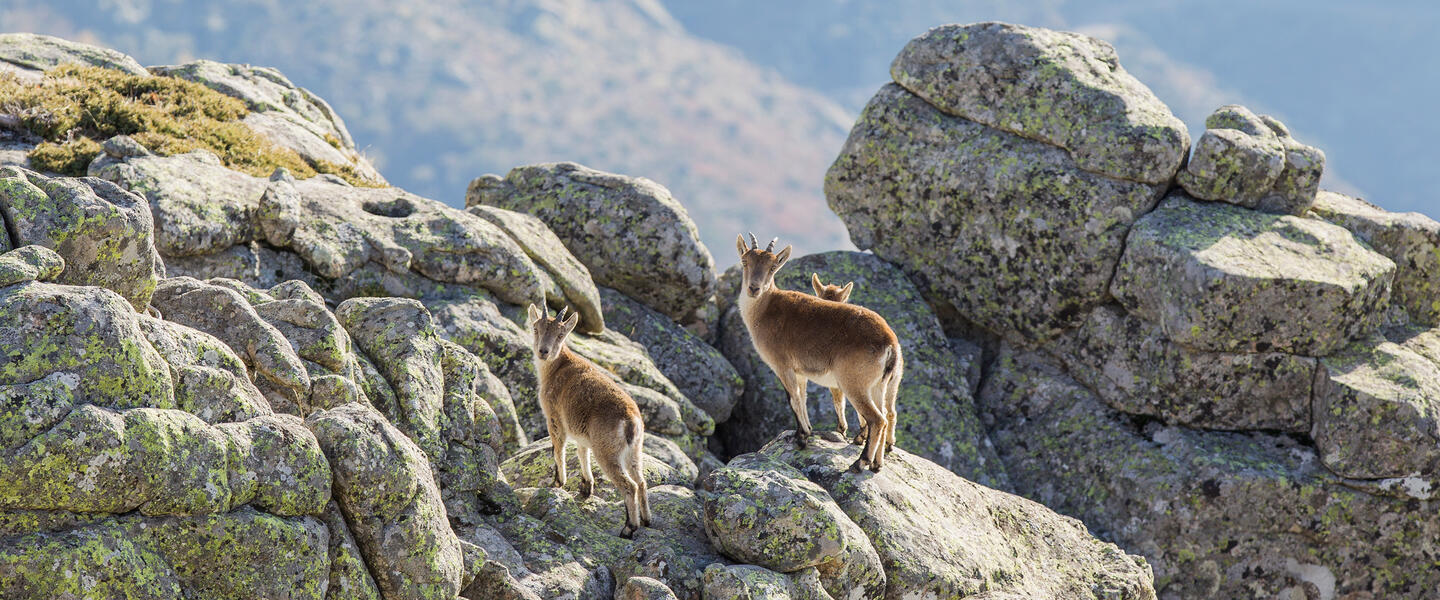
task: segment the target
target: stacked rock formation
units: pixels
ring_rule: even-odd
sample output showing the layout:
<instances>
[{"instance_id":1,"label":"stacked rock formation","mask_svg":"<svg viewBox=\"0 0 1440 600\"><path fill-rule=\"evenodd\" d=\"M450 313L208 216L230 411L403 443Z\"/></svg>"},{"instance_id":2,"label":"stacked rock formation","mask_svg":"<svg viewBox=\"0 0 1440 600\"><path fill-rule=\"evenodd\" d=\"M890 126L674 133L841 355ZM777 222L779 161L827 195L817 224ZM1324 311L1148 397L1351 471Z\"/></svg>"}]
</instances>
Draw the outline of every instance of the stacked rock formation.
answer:
<instances>
[{"instance_id":1,"label":"stacked rock formation","mask_svg":"<svg viewBox=\"0 0 1440 600\"><path fill-rule=\"evenodd\" d=\"M1435 499L1440 433L1434 278L1440 271L1438 224L1422 215L1393 215L1357 199L1317 190L1325 155L1294 140L1282 123L1232 105L1217 110L1185 167L1186 130L1147 89L1123 71L1108 43L1078 35L993 23L936 28L912 41L892 64L893 81L872 98L827 177L827 197L859 246L902 268L943 318L948 332L984 344L987 360L976 404L1012 490L1082 520L1097 534L1149 559L1161 597L1428 597L1440 582L1431 548L1405 541L1430 539L1440 531Z\"/></svg>"},{"instance_id":2,"label":"stacked rock formation","mask_svg":"<svg viewBox=\"0 0 1440 600\"><path fill-rule=\"evenodd\" d=\"M760 451L725 461L715 427L766 414L785 400L756 391L770 379L705 340L722 338L714 263L682 206L654 182L563 164L536 165L475 181L464 211L390 187L354 187L337 176L247 175L205 152L166 154L125 136L113 136L89 165L89 177L64 177L0 162L0 554L0 597L285 599L862 598L990 595L1153 600L1150 565L1039 504L962 479L956 471L999 484L1005 476L973 409L978 377L901 272L876 258L844 253L798 259L832 277L853 277L895 324L912 351L912 414L885 474L847 474L859 448L824 441L798 452L778 428L736 440ZM613 374L640 404L647 426L645 469L655 521L630 540L617 537L623 506L607 482L588 500L549 485L552 466L523 316L526 303L572 306L583 318L572 347ZM270 69L207 62L147 69L120 53L40 36L0 35L0 69L24 82L57 65L80 62L144 77L182 77L245 101L247 127L311 160L340 162L382 184L326 103ZM949 387L950 371L970 373L971 385Z\"/></svg>"}]
</instances>

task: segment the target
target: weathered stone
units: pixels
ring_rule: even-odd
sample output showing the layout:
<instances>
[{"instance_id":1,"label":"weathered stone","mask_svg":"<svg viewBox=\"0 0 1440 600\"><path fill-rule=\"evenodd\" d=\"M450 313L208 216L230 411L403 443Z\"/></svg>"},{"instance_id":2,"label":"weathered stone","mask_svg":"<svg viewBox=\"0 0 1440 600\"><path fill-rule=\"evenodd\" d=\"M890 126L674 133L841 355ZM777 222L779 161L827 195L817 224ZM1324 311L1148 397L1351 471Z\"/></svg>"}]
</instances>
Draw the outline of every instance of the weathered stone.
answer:
<instances>
[{"instance_id":1,"label":"weathered stone","mask_svg":"<svg viewBox=\"0 0 1440 600\"><path fill-rule=\"evenodd\" d=\"M1219 109L1206 120L1207 129L1196 146L1195 154L1175 179L1190 195L1201 199L1227 202L1263 211L1281 214L1302 215L1314 201L1325 163L1324 152L1294 140L1283 124L1269 116L1257 116L1241 105L1227 105Z\"/></svg>"},{"instance_id":2,"label":"weathered stone","mask_svg":"<svg viewBox=\"0 0 1440 600\"><path fill-rule=\"evenodd\" d=\"M444 376L441 364L443 349L428 310L416 300L393 298L355 298L342 303L336 310L336 315L362 351L373 360L395 393L397 401L396 413L385 415L432 458L444 456L441 430L444 425Z\"/></svg>"},{"instance_id":3,"label":"weathered stone","mask_svg":"<svg viewBox=\"0 0 1440 600\"><path fill-rule=\"evenodd\" d=\"M256 288L265 289L289 280L299 280L316 289L324 289L324 282L306 269L304 261L296 254L282 250L278 250L253 242L227 248L212 254L179 257L174 255L165 257L167 275L173 277L186 276L202 280L214 278L226 278L238 280Z\"/></svg>"},{"instance_id":4,"label":"weathered stone","mask_svg":"<svg viewBox=\"0 0 1440 600\"><path fill-rule=\"evenodd\" d=\"M1197 350L1176 344L1166 339L1159 326L1125 313L1121 308L1109 305L1095 309L1081 327L1066 333L1047 346L1045 350L1064 365L1071 376L1088 387L1114 409L1125 413L1155 417L1169 423L1207 429L1234 430L1260 429L1309 433L1311 420L1311 389L1316 367L1316 359L1277 352L1232 353Z\"/></svg>"},{"instance_id":5,"label":"weathered stone","mask_svg":"<svg viewBox=\"0 0 1440 600\"><path fill-rule=\"evenodd\" d=\"M811 291L810 275L817 272L823 281L856 282L849 302L872 309L884 317L901 342L905 364L897 401L897 445L931 460L966 477L1004 488L1004 472L974 414L965 367L958 361L936 319L913 284L897 268L870 254L838 251L793 258L774 276L778 289ZM772 370L759 358L736 307L729 307L722 322L721 350L745 380L745 391L730 420L719 427L719 436L731 454L756 450L781 432L795 427L787 396ZM810 423L816 433L834 429L837 423L828 391L812 383L807 393ZM859 421L847 403L852 436Z\"/></svg>"},{"instance_id":6,"label":"weathered stone","mask_svg":"<svg viewBox=\"0 0 1440 600\"><path fill-rule=\"evenodd\" d=\"M854 244L902 267L933 301L954 305L961 315L990 331L1018 341L1039 342L1077 324L1088 310L1103 302L1130 225L1153 206L1166 187L1118 180L1083 171L1064 150L945 114L893 83L882 88L865 108L839 156L827 174L825 188L830 207L845 221Z\"/></svg>"},{"instance_id":7,"label":"weathered stone","mask_svg":"<svg viewBox=\"0 0 1440 600\"><path fill-rule=\"evenodd\" d=\"M225 342L247 365L257 385L277 411L301 415L306 414L304 403L309 396L310 379L304 364L283 334L260 317L245 295L226 285L216 284L225 280L202 282L186 276L163 280L156 290L154 304L168 320L208 333Z\"/></svg>"},{"instance_id":8,"label":"weathered stone","mask_svg":"<svg viewBox=\"0 0 1440 600\"><path fill-rule=\"evenodd\" d=\"M481 218L397 189L355 188L320 177L294 182L272 181L260 199L258 214L260 228L269 244L295 251L318 274L331 280L365 275L367 268L402 275L412 272L442 284L457 284L484 287L509 303L538 302L553 282L504 231ZM368 284L356 281L347 287L362 291Z\"/></svg>"},{"instance_id":9,"label":"weathered stone","mask_svg":"<svg viewBox=\"0 0 1440 600\"><path fill-rule=\"evenodd\" d=\"M678 600L673 591L663 583L652 577L629 577L620 593L616 595L617 600Z\"/></svg>"},{"instance_id":10,"label":"weathered stone","mask_svg":"<svg viewBox=\"0 0 1440 600\"><path fill-rule=\"evenodd\" d=\"M1080 168L1111 177L1157 184L1167 183L1183 162L1191 140L1183 123L1146 87L1122 68L1115 50L1108 42L1080 34L994 22L936 27L909 42L892 63L891 74L897 83L947 113L1066 149Z\"/></svg>"},{"instance_id":11,"label":"weathered stone","mask_svg":"<svg viewBox=\"0 0 1440 600\"><path fill-rule=\"evenodd\" d=\"M1322 217L1351 231L1378 252L1390 258L1397 266L1392 289L1392 302L1405 308L1413 320L1428 325L1440 325L1440 223L1420 213L1391 213L1360 199L1322 190L1316 197L1312 210Z\"/></svg>"},{"instance_id":12,"label":"weathered stone","mask_svg":"<svg viewBox=\"0 0 1440 600\"><path fill-rule=\"evenodd\" d=\"M601 306L601 298L588 270L565 246L562 240L539 219L531 215L483 205L470 205L466 211L488 221L502 229L523 248L528 256L539 266L549 272L564 293L563 297L553 298L547 297L547 301L553 304L566 304L581 315L580 331L588 333L599 333L605 329L605 321Z\"/></svg>"},{"instance_id":13,"label":"weathered stone","mask_svg":"<svg viewBox=\"0 0 1440 600\"><path fill-rule=\"evenodd\" d=\"M176 407L196 415L209 424L240 421L272 414L271 407L250 379L244 362L222 341L207 333L176 323L139 315L138 322L147 340L168 365L174 384L174 395Z\"/></svg>"},{"instance_id":14,"label":"weathered stone","mask_svg":"<svg viewBox=\"0 0 1440 600\"><path fill-rule=\"evenodd\" d=\"M676 388L718 423L726 421L743 391L744 382L734 368L718 350L660 313L610 288L600 288L603 311L608 315L611 328L644 347L648 357Z\"/></svg>"},{"instance_id":15,"label":"weathered stone","mask_svg":"<svg viewBox=\"0 0 1440 600\"><path fill-rule=\"evenodd\" d=\"M320 600L325 597L327 561L325 524L313 518L281 518L247 509L205 516L148 518L135 515L115 517L61 532L38 532L10 539L0 547L0 596L20 598L213 598L219 600Z\"/></svg>"},{"instance_id":16,"label":"weathered stone","mask_svg":"<svg viewBox=\"0 0 1440 600\"><path fill-rule=\"evenodd\" d=\"M836 597L881 598L885 595L886 580L880 559L865 532L848 517L824 490L788 464L753 454L738 456L726 466L711 473L703 480L706 535L716 548L734 560L788 573L811 567L818 568L825 588Z\"/></svg>"},{"instance_id":17,"label":"weathered stone","mask_svg":"<svg viewBox=\"0 0 1440 600\"><path fill-rule=\"evenodd\" d=\"M644 441L641 471L648 486L673 485L693 487L698 476L698 468L668 439L648 435ZM554 462L551 441L547 436L520 449L499 465L510 485L523 488L553 486ZM567 443L566 453L567 481L566 489L575 494L579 494L581 478L576 446L572 443ZM596 482L594 494L607 501L614 501L621 498L599 467L598 458L592 457L592 474Z\"/></svg>"},{"instance_id":18,"label":"weathered stone","mask_svg":"<svg viewBox=\"0 0 1440 600\"><path fill-rule=\"evenodd\" d=\"M542 425L529 420L538 390L538 379L534 365L530 338L521 327L501 314L494 297L482 292L455 299L426 300L426 306L447 339L461 345L481 359L492 374L484 379L491 392L488 396L501 422L501 432L508 448L514 449L528 444L529 436L527 429Z\"/></svg>"},{"instance_id":19,"label":"weathered stone","mask_svg":"<svg viewBox=\"0 0 1440 600\"><path fill-rule=\"evenodd\" d=\"M152 73L192 81L243 101L252 112L242 121L253 130L278 145L295 151L310 163L322 162L351 167L360 178L382 185L386 182L365 158L357 152L354 142L342 120L324 100L305 89L295 85L276 69L238 64L226 64L203 59L179 65L150 67Z\"/></svg>"},{"instance_id":20,"label":"weathered stone","mask_svg":"<svg viewBox=\"0 0 1440 600\"><path fill-rule=\"evenodd\" d=\"M332 472L314 436L308 431L300 418L292 415L271 415L252 419L238 423L225 423L216 427L227 437L228 469L227 481L232 495L230 506L248 504L272 514L284 516L321 515L331 495Z\"/></svg>"},{"instance_id":21,"label":"weathered stone","mask_svg":"<svg viewBox=\"0 0 1440 600\"><path fill-rule=\"evenodd\" d=\"M1311 356L1325 356L1377 326L1388 303L1395 264L1356 240L1348 231L1323 221L1263 213L1227 204L1198 202L1176 192L1164 200L1157 209L1139 220L1132 229L1111 287L1112 294L1132 313L1159 324L1164 334L1176 343L1200 349L1236 352L1280 351Z\"/></svg>"},{"instance_id":22,"label":"weathered stone","mask_svg":"<svg viewBox=\"0 0 1440 600\"><path fill-rule=\"evenodd\" d=\"M149 302L157 281L165 275L164 266L152 242L153 226L149 208L142 199L106 181L93 178L52 178L14 167L2 167L0 171L0 211L16 244L46 246L64 258L66 268L56 278L57 282L78 285L95 285L114 289L141 311Z\"/></svg>"},{"instance_id":23,"label":"weathered stone","mask_svg":"<svg viewBox=\"0 0 1440 600\"><path fill-rule=\"evenodd\" d=\"M797 450L789 438L779 438L756 453L771 460L788 463L825 489L842 510L868 535L884 566L887 584L886 598L893 600L918 596L963 597L985 593L998 597L1129 598L1148 600L1156 598L1149 567L1143 558L1126 554L1111 544L1093 538L1082 522L1055 513L1040 504L973 483L898 447L887 455L885 470L877 475L848 473L861 448L848 444L815 439L806 450Z\"/></svg>"},{"instance_id":24,"label":"weathered stone","mask_svg":"<svg viewBox=\"0 0 1440 600\"><path fill-rule=\"evenodd\" d=\"M576 258L583 262L598 285L613 288L678 321L687 319L711 294L715 285L715 264L709 252L700 241L697 228L684 209L665 188L649 180L601 172L573 163L548 163L514 168L503 180L492 175L473 180L467 193L466 206L488 205L532 214L545 222Z\"/></svg>"},{"instance_id":25,"label":"weathered stone","mask_svg":"<svg viewBox=\"0 0 1440 600\"><path fill-rule=\"evenodd\" d=\"M1314 449L1288 436L1198 431L1155 424L1137 426L1133 420L1105 408L1088 390L1061 374L1054 364L1035 353L1017 354L1005 349L995 363L980 397L996 444L1018 492L1083 521L1097 534L1145 557L1153 567L1161 598L1296 597L1426 597L1440 581L1440 574L1429 568L1435 552L1413 541L1440 535L1434 500L1369 493L1324 471Z\"/></svg>"},{"instance_id":26,"label":"weathered stone","mask_svg":"<svg viewBox=\"0 0 1440 600\"><path fill-rule=\"evenodd\" d=\"M1313 438L1320 458L1327 468L1343 477L1365 479L1415 477L1430 481L1440 479L1440 365L1410 349L1375 335L1320 361L1321 367L1315 377Z\"/></svg>"},{"instance_id":27,"label":"weathered stone","mask_svg":"<svg viewBox=\"0 0 1440 600\"><path fill-rule=\"evenodd\" d=\"M312 413L306 424L315 433L336 477L334 495L361 550L372 576L385 597L453 599L460 592L463 563L459 542L448 523L445 508L426 457L418 447L371 408L352 403L338 408Z\"/></svg>"},{"instance_id":28,"label":"weathered stone","mask_svg":"<svg viewBox=\"0 0 1440 600\"><path fill-rule=\"evenodd\" d=\"M210 254L235 245L247 243L260 237L256 222L256 211L267 184L266 180L224 167L214 154L201 150L172 156L147 155L124 158L103 158L92 163L88 171L89 175L110 181L147 200L155 221L155 245L167 258Z\"/></svg>"},{"instance_id":29,"label":"weathered stone","mask_svg":"<svg viewBox=\"0 0 1440 600\"><path fill-rule=\"evenodd\" d=\"M0 62L31 70L42 71L66 64L97 66L122 71L131 75L148 76L147 70L131 57L117 51L49 36L29 33L0 33Z\"/></svg>"},{"instance_id":30,"label":"weathered stone","mask_svg":"<svg viewBox=\"0 0 1440 600\"><path fill-rule=\"evenodd\" d=\"M174 386L166 362L146 340L137 315L121 296L107 289L33 282L0 288L0 394L35 409L47 406L46 413L80 402L115 408L153 407L174 408ZM14 417L29 423L26 427L41 425L25 417ZM29 412L22 407L20 415Z\"/></svg>"},{"instance_id":31,"label":"weathered stone","mask_svg":"<svg viewBox=\"0 0 1440 600\"><path fill-rule=\"evenodd\" d=\"M704 575L705 580L704 595L705 600L831 600L831 596L817 585L814 568L807 569L801 573L787 575L754 565L727 565L720 563L712 563L705 568Z\"/></svg>"},{"instance_id":32,"label":"weathered stone","mask_svg":"<svg viewBox=\"0 0 1440 600\"><path fill-rule=\"evenodd\" d=\"M28 245L0 254L0 287L31 281L52 281L63 271L65 263L63 258L51 249L37 245Z\"/></svg>"}]
</instances>

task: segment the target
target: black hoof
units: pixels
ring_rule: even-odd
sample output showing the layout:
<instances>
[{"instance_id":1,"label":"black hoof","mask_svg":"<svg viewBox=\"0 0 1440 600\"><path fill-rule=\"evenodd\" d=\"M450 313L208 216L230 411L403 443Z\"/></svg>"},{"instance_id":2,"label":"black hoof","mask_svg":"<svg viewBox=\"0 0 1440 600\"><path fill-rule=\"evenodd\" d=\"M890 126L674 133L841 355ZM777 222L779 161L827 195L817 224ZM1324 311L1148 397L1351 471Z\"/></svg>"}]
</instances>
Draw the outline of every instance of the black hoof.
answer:
<instances>
[{"instance_id":1,"label":"black hoof","mask_svg":"<svg viewBox=\"0 0 1440 600\"><path fill-rule=\"evenodd\" d=\"M635 533L638 529L638 527L628 524L623 527L619 533L619 537L626 539L632 539Z\"/></svg>"},{"instance_id":2,"label":"black hoof","mask_svg":"<svg viewBox=\"0 0 1440 600\"><path fill-rule=\"evenodd\" d=\"M641 523L642 526L646 527L650 527L651 523L650 519L646 518L642 518Z\"/></svg>"},{"instance_id":3,"label":"black hoof","mask_svg":"<svg viewBox=\"0 0 1440 600\"><path fill-rule=\"evenodd\" d=\"M807 448L809 435L807 434L795 433L795 444L797 449L803 450Z\"/></svg>"},{"instance_id":4,"label":"black hoof","mask_svg":"<svg viewBox=\"0 0 1440 600\"><path fill-rule=\"evenodd\" d=\"M851 472L856 473L860 473L864 471L866 467L865 463L863 459L858 459L853 463L852 463L848 469Z\"/></svg>"},{"instance_id":5,"label":"black hoof","mask_svg":"<svg viewBox=\"0 0 1440 600\"><path fill-rule=\"evenodd\" d=\"M882 464L878 461L872 462L869 466L870 471L877 473L881 470Z\"/></svg>"},{"instance_id":6,"label":"black hoof","mask_svg":"<svg viewBox=\"0 0 1440 600\"><path fill-rule=\"evenodd\" d=\"M589 498L592 494L593 486L582 486L579 492L578 497L579 500L583 501Z\"/></svg>"},{"instance_id":7,"label":"black hoof","mask_svg":"<svg viewBox=\"0 0 1440 600\"><path fill-rule=\"evenodd\" d=\"M851 441L852 444L857 445L863 445L866 440L866 436L862 433L854 437Z\"/></svg>"}]
</instances>

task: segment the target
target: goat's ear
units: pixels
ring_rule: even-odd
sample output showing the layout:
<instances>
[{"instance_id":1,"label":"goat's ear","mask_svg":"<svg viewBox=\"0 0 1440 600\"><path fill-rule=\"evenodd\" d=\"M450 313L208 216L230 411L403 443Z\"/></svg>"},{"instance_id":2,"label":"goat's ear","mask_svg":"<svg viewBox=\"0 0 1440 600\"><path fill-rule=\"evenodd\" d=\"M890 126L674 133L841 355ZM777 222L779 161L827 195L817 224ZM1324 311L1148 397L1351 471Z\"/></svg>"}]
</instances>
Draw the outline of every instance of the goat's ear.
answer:
<instances>
[{"instance_id":1,"label":"goat's ear","mask_svg":"<svg viewBox=\"0 0 1440 600\"><path fill-rule=\"evenodd\" d=\"M578 323L579 317L578 311L571 314L569 318L564 321L565 330L567 335L574 330Z\"/></svg>"},{"instance_id":2,"label":"goat's ear","mask_svg":"<svg viewBox=\"0 0 1440 600\"><path fill-rule=\"evenodd\" d=\"M841 301L843 302L847 300L852 292L855 283L852 281L846 284L843 288L841 294Z\"/></svg>"},{"instance_id":3,"label":"goat's ear","mask_svg":"<svg viewBox=\"0 0 1440 600\"><path fill-rule=\"evenodd\" d=\"M811 282L813 291L817 296L821 296L823 291L823 285L818 277L817 273L812 272L812 277Z\"/></svg>"},{"instance_id":4,"label":"goat's ear","mask_svg":"<svg viewBox=\"0 0 1440 600\"><path fill-rule=\"evenodd\" d=\"M532 302L528 307L528 320L527 324L532 327L542 316L541 311Z\"/></svg>"},{"instance_id":5,"label":"goat's ear","mask_svg":"<svg viewBox=\"0 0 1440 600\"><path fill-rule=\"evenodd\" d=\"M777 270L787 262L792 252L792 246L788 245L777 255L775 268Z\"/></svg>"},{"instance_id":6,"label":"goat's ear","mask_svg":"<svg viewBox=\"0 0 1440 600\"><path fill-rule=\"evenodd\" d=\"M748 248L744 239L743 235L737 234L737 250L740 256L744 256L748 250Z\"/></svg>"}]
</instances>

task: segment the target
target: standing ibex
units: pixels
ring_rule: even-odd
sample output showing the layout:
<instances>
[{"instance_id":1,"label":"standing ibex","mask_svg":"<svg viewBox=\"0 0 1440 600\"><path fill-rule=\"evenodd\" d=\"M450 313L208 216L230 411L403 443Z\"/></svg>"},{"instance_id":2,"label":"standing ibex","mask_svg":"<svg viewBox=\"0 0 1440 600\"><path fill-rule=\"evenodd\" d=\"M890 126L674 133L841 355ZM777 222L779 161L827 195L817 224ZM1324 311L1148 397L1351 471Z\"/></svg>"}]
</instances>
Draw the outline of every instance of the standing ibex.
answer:
<instances>
[{"instance_id":1,"label":"standing ibex","mask_svg":"<svg viewBox=\"0 0 1440 600\"><path fill-rule=\"evenodd\" d=\"M844 286L823 284L820 280L817 273L812 273L811 284L816 296L822 299L842 303L846 303L853 289L854 281L849 282ZM848 436L848 423L844 408L844 396L842 390L837 387L830 387L831 399L837 418L837 431L843 437ZM864 431L866 425L862 416L859 423L860 430ZM860 442L862 438L857 435L856 442Z\"/></svg>"},{"instance_id":2,"label":"standing ibex","mask_svg":"<svg viewBox=\"0 0 1440 600\"><path fill-rule=\"evenodd\" d=\"M823 300L798 292L775 289L774 275L790 256L791 246L774 253L774 239L763 251L752 233L748 248L743 237L736 236L743 276L737 305L759 356L774 370L786 390L797 423L796 444L803 448L812 432L806 409L806 379L841 390L861 417L865 447L851 469L880 471L887 446L894 445L895 399L904 365L898 338L880 315L862 307Z\"/></svg>"},{"instance_id":3,"label":"standing ibex","mask_svg":"<svg viewBox=\"0 0 1440 600\"><path fill-rule=\"evenodd\" d=\"M577 456L582 482L580 497L585 499L592 493L594 484L590 461L592 450L598 457L601 469L620 492L626 504L626 523L619 535L629 539L640 526L650 526L647 486L642 471L644 424L634 399L599 368L565 346L565 338L577 325L579 314L572 314L566 320L567 306L553 319L532 304L528 309L530 325L535 337L534 346L539 383L539 402L545 417L554 455L556 485L562 487L566 484L565 444L568 438L577 443Z\"/></svg>"}]
</instances>

